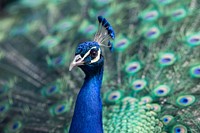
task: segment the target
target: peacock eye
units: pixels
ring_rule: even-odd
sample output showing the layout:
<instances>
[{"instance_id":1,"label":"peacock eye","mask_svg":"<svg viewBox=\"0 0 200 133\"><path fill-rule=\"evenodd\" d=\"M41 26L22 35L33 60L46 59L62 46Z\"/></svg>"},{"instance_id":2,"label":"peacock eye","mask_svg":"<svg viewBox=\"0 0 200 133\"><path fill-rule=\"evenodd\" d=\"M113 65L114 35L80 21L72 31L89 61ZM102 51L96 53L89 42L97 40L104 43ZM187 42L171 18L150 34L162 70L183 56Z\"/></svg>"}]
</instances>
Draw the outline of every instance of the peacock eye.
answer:
<instances>
[{"instance_id":1,"label":"peacock eye","mask_svg":"<svg viewBox=\"0 0 200 133\"><path fill-rule=\"evenodd\" d=\"M187 133L187 128L184 126L180 124L175 125L172 129L172 133Z\"/></svg>"},{"instance_id":2,"label":"peacock eye","mask_svg":"<svg viewBox=\"0 0 200 133\"><path fill-rule=\"evenodd\" d=\"M93 49L91 49L90 54L91 57L93 58L97 57L98 53L97 50Z\"/></svg>"},{"instance_id":3,"label":"peacock eye","mask_svg":"<svg viewBox=\"0 0 200 133\"><path fill-rule=\"evenodd\" d=\"M181 106L182 107L186 107L192 105L194 102L195 104L196 99L195 96L191 95L181 95L183 96L179 96L176 100L177 105Z\"/></svg>"},{"instance_id":4,"label":"peacock eye","mask_svg":"<svg viewBox=\"0 0 200 133\"><path fill-rule=\"evenodd\" d=\"M164 125L169 125L169 123L171 123L173 121L174 117L170 115L164 115L161 119Z\"/></svg>"}]
</instances>

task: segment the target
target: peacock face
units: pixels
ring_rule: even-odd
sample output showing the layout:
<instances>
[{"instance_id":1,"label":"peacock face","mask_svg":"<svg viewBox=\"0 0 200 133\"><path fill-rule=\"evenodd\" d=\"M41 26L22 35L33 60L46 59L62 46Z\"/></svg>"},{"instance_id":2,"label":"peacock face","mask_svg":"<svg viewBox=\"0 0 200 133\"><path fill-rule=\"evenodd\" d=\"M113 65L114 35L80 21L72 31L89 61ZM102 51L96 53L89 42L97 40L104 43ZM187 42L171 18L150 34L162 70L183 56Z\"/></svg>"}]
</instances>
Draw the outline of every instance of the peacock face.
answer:
<instances>
[{"instance_id":1,"label":"peacock face","mask_svg":"<svg viewBox=\"0 0 200 133\"><path fill-rule=\"evenodd\" d=\"M89 72L97 70L97 69L103 65L103 58L101 49L98 43L93 41L87 42L86 42L79 44L76 50L74 59L70 65L69 70L71 71L73 67L77 66L81 68L84 72Z\"/></svg>"}]
</instances>

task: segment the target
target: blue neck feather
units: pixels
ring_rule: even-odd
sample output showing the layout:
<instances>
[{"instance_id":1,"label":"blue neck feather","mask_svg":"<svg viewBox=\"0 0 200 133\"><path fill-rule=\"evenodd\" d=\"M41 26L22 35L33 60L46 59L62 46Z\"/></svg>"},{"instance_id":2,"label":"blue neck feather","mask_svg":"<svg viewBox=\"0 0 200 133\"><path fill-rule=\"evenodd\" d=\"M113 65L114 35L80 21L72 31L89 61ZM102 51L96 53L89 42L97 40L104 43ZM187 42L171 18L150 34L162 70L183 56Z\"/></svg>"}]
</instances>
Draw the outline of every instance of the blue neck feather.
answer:
<instances>
[{"instance_id":1,"label":"blue neck feather","mask_svg":"<svg viewBox=\"0 0 200 133\"><path fill-rule=\"evenodd\" d=\"M92 72L88 73L88 75L85 71L86 75L86 77L83 85L78 95L76 102L75 109L71 125L69 133L103 133L102 120L102 104L100 95L100 91L102 82L103 71L103 67L101 67L101 69L97 70L99 71L94 73Z\"/></svg>"}]
</instances>

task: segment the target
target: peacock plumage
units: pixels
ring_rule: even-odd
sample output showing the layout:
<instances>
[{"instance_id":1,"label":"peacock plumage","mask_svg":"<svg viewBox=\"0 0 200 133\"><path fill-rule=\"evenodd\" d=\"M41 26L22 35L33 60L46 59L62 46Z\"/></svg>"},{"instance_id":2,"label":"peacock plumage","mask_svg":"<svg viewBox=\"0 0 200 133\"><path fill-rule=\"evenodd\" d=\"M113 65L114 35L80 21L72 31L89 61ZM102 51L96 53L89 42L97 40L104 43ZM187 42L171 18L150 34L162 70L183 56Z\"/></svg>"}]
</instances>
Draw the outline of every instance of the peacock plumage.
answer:
<instances>
[{"instance_id":1,"label":"peacock plumage","mask_svg":"<svg viewBox=\"0 0 200 133\"><path fill-rule=\"evenodd\" d=\"M74 133L91 132L120 133L200 133L200 109L199 105L200 93L200 13L200 4L198 0L130 0L125 1L115 0L99 0L87 1L53 0L19 0L8 5L0 15L0 120L0 133L66 133L70 132ZM77 68L70 71L68 70L78 64L83 71ZM95 24L97 16L104 16L98 17L99 27ZM75 52L75 60L73 58ZM84 72L86 76L84 80Z\"/></svg>"}]
</instances>

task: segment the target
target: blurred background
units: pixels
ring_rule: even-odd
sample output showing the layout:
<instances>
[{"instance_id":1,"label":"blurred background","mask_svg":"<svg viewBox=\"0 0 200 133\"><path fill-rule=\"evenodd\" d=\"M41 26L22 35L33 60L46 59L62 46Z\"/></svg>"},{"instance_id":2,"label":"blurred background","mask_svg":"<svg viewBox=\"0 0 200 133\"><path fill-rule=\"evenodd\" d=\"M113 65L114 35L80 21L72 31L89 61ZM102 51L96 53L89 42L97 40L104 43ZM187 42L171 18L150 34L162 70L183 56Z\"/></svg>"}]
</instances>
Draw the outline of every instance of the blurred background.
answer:
<instances>
[{"instance_id":1,"label":"blurred background","mask_svg":"<svg viewBox=\"0 0 200 133\"><path fill-rule=\"evenodd\" d=\"M8 5L13 2L18 1L16 0L1 0L0 5L0 9L3 10L6 6L7 5Z\"/></svg>"},{"instance_id":2,"label":"blurred background","mask_svg":"<svg viewBox=\"0 0 200 133\"><path fill-rule=\"evenodd\" d=\"M77 95L84 79L84 74L77 68L69 72L69 64L74 54L75 49L78 44L85 41L93 40L94 35L98 28L97 16L102 15L108 20L115 30L116 38L113 42L115 50L112 54L108 48L103 48L103 53L105 57L105 71L102 90L103 104L105 107L116 103L121 99L127 96L141 97L150 93L153 86L161 83L165 83L177 88L183 86L187 83L187 88L197 88L199 81L199 76L189 72L191 67L199 64L200 59L199 50L200 40L199 31L200 27L199 0L193 0L110 0L1 0L0 3L0 133L13 133L17 132L30 133L59 133L68 132L68 130L73 112L74 104ZM146 78L148 81L148 89L136 96L134 89L130 87L132 81L139 78ZM163 52L169 52L173 55L174 60L167 65L157 61L162 58ZM133 60L135 64L139 65L137 70L130 72L127 68ZM109 99L112 94L110 91L118 91L116 95L121 97L117 100ZM175 66L171 67L175 61L179 62ZM180 68L185 62L185 68ZM176 101L171 97L171 103ZM169 66L166 70L162 67ZM195 81L192 77L196 77Z\"/></svg>"}]
</instances>

